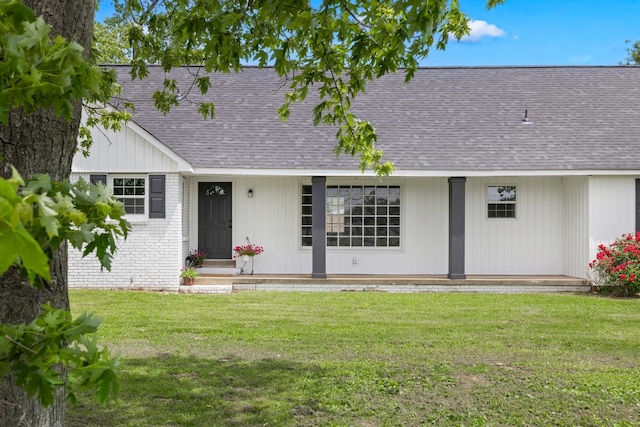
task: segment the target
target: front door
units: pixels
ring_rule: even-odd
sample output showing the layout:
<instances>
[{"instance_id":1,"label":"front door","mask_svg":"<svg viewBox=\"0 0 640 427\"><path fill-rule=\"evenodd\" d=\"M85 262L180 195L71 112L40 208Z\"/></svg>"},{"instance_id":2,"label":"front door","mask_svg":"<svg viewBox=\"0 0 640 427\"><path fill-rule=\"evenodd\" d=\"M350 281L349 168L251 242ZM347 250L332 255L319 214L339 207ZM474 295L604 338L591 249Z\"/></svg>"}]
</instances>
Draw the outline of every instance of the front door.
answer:
<instances>
[{"instance_id":1,"label":"front door","mask_svg":"<svg viewBox=\"0 0 640 427\"><path fill-rule=\"evenodd\" d=\"M232 211L231 194L232 184L229 182L199 182L198 235L199 249L207 254L209 259L232 259Z\"/></svg>"}]
</instances>

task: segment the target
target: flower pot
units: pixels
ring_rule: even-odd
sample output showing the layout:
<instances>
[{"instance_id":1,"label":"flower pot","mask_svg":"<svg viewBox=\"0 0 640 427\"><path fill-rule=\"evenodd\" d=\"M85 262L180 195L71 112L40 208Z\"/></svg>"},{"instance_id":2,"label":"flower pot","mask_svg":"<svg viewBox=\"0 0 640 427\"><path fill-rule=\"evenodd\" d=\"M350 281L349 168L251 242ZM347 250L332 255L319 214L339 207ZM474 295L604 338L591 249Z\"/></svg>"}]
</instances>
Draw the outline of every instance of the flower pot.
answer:
<instances>
[{"instance_id":1,"label":"flower pot","mask_svg":"<svg viewBox=\"0 0 640 427\"><path fill-rule=\"evenodd\" d=\"M182 284L185 286L190 286L194 285L195 278L184 277L182 279Z\"/></svg>"},{"instance_id":2,"label":"flower pot","mask_svg":"<svg viewBox=\"0 0 640 427\"><path fill-rule=\"evenodd\" d=\"M243 257L242 257L244 262L248 262L250 260L250 256L248 255L243 255Z\"/></svg>"}]
</instances>

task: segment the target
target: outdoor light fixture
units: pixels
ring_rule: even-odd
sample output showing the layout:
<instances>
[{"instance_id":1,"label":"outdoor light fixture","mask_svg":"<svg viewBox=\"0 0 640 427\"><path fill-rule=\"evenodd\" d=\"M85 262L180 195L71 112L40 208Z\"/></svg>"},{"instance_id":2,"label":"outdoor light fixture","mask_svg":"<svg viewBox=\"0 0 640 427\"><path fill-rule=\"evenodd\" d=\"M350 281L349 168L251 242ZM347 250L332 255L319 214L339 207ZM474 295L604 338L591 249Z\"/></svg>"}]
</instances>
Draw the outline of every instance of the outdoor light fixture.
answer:
<instances>
[{"instance_id":1,"label":"outdoor light fixture","mask_svg":"<svg viewBox=\"0 0 640 427\"><path fill-rule=\"evenodd\" d=\"M528 110L525 110L524 117L522 120L522 124L533 124L533 123L530 119L529 120L527 116L528 114Z\"/></svg>"},{"instance_id":2,"label":"outdoor light fixture","mask_svg":"<svg viewBox=\"0 0 640 427\"><path fill-rule=\"evenodd\" d=\"M249 198L253 198L254 194L254 190L251 188L249 188L247 192L247 197Z\"/></svg>"}]
</instances>

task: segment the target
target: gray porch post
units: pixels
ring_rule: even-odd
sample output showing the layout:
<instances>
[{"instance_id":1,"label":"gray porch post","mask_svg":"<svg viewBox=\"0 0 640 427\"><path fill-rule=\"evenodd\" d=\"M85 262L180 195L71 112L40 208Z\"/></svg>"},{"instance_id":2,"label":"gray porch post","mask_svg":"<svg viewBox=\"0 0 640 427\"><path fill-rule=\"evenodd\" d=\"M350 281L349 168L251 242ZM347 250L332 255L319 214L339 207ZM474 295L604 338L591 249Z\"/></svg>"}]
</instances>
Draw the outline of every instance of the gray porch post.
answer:
<instances>
[{"instance_id":1,"label":"gray porch post","mask_svg":"<svg viewBox=\"0 0 640 427\"><path fill-rule=\"evenodd\" d=\"M640 232L640 179L636 179L635 181L636 185L636 214L635 219L636 225L635 230L636 232Z\"/></svg>"},{"instance_id":2,"label":"gray porch post","mask_svg":"<svg viewBox=\"0 0 640 427\"><path fill-rule=\"evenodd\" d=\"M448 279L465 279L466 277L464 269L465 265L465 187L466 177L453 177L448 179L449 185L449 262Z\"/></svg>"},{"instance_id":3,"label":"gray porch post","mask_svg":"<svg viewBox=\"0 0 640 427\"><path fill-rule=\"evenodd\" d=\"M326 272L326 182L326 177L322 176L314 176L312 179L312 278L319 278L324 279L327 277Z\"/></svg>"}]
</instances>

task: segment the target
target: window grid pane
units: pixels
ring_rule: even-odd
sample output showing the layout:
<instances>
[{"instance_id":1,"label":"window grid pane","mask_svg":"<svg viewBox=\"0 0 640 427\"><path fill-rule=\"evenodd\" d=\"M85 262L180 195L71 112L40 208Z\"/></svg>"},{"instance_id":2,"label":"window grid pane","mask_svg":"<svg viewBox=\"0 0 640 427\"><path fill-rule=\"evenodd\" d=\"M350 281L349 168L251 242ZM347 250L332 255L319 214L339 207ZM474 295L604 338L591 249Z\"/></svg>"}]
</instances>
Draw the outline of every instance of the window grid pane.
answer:
<instances>
[{"instance_id":1,"label":"window grid pane","mask_svg":"<svg viewBox=\"0 0 640 427\"><path fill-rule=\"evenodd\" d=\"M113 194L116 195L118 200L124 204L125 214L145 215L145 194L146 189L145 182L145 178L113 178Z\"/></svg>"},{"instance_id":2,"label":"window grid pane","mask_svg":"<svg viewBox=\"0 0 640 427\"><path fill-rule=\"evenodd\" d=\"M312 187L306 185L302 187L302 246L312 246Z\"/></svg>"},{"instance_id":3,"label":"window grid pane","mask_svg":"<svg viewBox=\"0 0 640 427\"><path fill-rule=\"evenodd\" d=\"M491 219L494 218L516 218L516 201L517 192L516 186L487 186L487 217Z\"/></svg>"},{"instance_id":4,"label":"window grid pane","mask_svg":"<svg viewBox=\"0 0 640 427\"><path fill-rule=\"evenodd\" d=\"M515 218L515 204L501 204L490 203L488 206L488 218Z\"/></svg>"},{"instance_id":5,"label":"window grid pane","mask_svg":"<svg viewBox=\"0 0 640 427\"><path fill-rule=\"evenodd\" d=\"M144 210L145 200L137 198L118 198L118 200L124 204L125 214L144 214Z\"/></svg>"},{"instance_id":6,"label":"window grid pane","mask_svg":"<svg viewBox=\"0 0 640 427\"><path fill-rule=\"evenodd\" d=\"M336 247L400 247L400 186L327 186L326 193L326 240L327 246ZM311 246L312 221L311 186L305 184L302 188L302 246Z\"/></svg>"}]
</instances>

